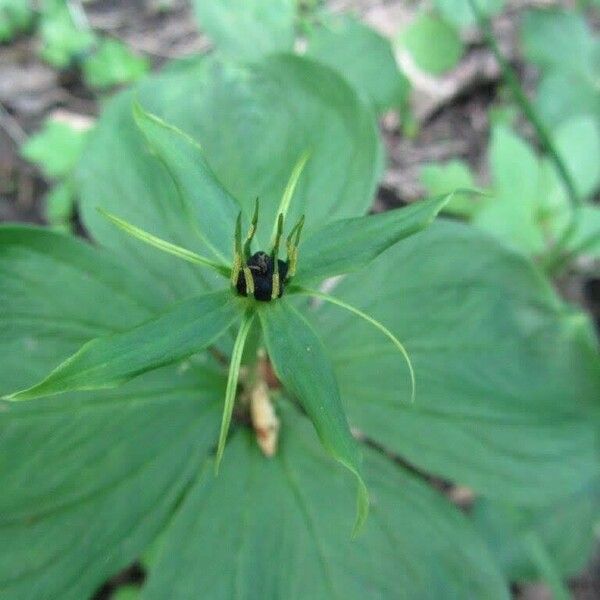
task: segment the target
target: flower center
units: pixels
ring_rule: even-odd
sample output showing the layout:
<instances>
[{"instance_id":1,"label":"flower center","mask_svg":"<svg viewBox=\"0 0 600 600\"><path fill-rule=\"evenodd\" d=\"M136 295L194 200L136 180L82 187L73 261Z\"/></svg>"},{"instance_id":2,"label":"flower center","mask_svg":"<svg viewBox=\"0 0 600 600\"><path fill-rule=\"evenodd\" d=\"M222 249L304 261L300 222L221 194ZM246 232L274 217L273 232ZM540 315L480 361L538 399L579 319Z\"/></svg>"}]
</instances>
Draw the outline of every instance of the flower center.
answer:
<instances>
[{"instance_id":1,"label":"flower center","mask_svg":"<svg viewBox=\"0 0 600 600\"><path fill-rule=\"evenodd\" d=\"M261 301L270 301L273 297L274 260L266 252L260 251L252 255L245 264L249 268L254 285L254 298ZM278 298L282 296L287 275L288 269L288 263L278 258L279 282L279 293L275 296ZM245 276L243 271L240 271L236 284L236 288L239 294L243 296L248 296Z\"/></svg>"}]
</instances>

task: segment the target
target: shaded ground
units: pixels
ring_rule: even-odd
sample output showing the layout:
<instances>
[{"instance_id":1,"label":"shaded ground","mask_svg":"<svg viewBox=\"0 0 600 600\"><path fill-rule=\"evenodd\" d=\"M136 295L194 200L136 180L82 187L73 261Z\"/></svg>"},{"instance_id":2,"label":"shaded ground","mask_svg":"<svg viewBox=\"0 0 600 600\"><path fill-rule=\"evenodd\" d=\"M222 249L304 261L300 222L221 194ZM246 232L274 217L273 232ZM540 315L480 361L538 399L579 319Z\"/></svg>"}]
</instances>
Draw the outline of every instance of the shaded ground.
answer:
<instances>
[{"instance_id":1,"label":"shaded ground","mask_svg":"<svg viewBox=\"0 0 600 600\"><path fill-rule=\"evenodd\" d=\"M421 197L423 193L418 176L420 168L424 163L462 157L479 173L481 182L486 182L485 158L489 129L488 111L502 94L499 70L493 58L477 37L473 34L467 54L456 69L440 81L412 80L415 89L414 108L419 124L419 135L412 139L404 136L394 115L387 115L382 121L381 126L389 156L389 165L379 191L374 210L383 210ZM19 157L18 146L37 130L45 118L59 109L72 118L98 116L100 98L91 93L82 83L78 71L57 72L37 58L37 40L31 36L23 36L7 46L0 46L0 221L44 222L42 197L49 186L37 169ZM149 58L156 69L167 60L205 51L210 45L208 40L198 32L186 0L173 0L165 11L160 0L134 0L127 2L99 0L85 3L87 16L93 28L122 40ZM372 25L388 36L393 36L418 7L396 0L330 0L329 5L337 10L356 9ZM572 276L561 282L561 290L571 299L587 307L600 325L600 277ZM515 47L516 13L524 4L516 1L494 24L503 49L514 61L523 81L530 85L535 81L535 75L519 62ZM600 598L600 559L596 558L582 575L574 580L571 587L576 598L586 600ZM97 598L109 598L117 585L142 580L143 572L135 565L99 591ZM514 597L531 600L550 598L546 587L536 585L516 588ZM524 134L530 133L524 123Z\"/></svg>"}]
</instances>

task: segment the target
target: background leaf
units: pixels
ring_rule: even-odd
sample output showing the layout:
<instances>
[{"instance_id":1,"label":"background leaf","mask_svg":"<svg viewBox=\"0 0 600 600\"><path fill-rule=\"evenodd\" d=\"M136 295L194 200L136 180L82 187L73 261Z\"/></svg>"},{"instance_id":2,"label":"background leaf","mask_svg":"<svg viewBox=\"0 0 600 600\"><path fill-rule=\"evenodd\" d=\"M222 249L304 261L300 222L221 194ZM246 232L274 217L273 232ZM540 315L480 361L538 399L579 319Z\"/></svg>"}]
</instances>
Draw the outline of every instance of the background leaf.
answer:
<instances>
[{"instance_id":1,"label":"background leaf","mask_svg":"<svg viewBox=\"0 0 600 600\"><path fill-rule=\"evenodd\" d=\"M473 12L470 4L470 0L435 0L434 4L444 18L444 19L458 27L470 26L476 24L476 18ZM500 12L505 4L504 0L475 0L480 11L487 16L492 16Z\"/></svg>"},{"instance_id":2,"label":"background leaf","mask_svg":"<svg viewBox=\"0 0 600 600\"><path fill-rule=\"evenodd\" d=\"M444 163L432 163L422 166L420 174L420 181L424 185L429 196L438 196L451 193L456 190L475 189L477 185L468 164L464 161L455 159ZM444 212L469 218L475 215L487 199L477 194L455 192L443 209Z\"/></svg>"},{"instance_id":3,"label":"background leaf","mask_svg":"<svg viewBox=\"0 0 600 600\"><path fill-rule=\"evenodd\" d=\"M361 272L347 276L331 293L364 311L390 329L406 346L416 371L417 391L415 404L398 403L398 392L410 393L410 382L391 344L372 328L335 307L323 306L318 309L316 325L332 357L351 424L372 439L426 471L463 484L495 499L525 505L548 505L589 484L597 472L598 393L600 378L598 350L592 330L584 315L567 308L531 264L474 229L440 221L422 233L392 248Z\"/></svg>"},{"instance_id":4,"label":"background leaf","mask_svg":"<svg viewBox=\"0 0 600 600\"><path fill-rule=\"evenodd\" d=\"M421 13L406 29L402 31L399 40L401 44L409 53L417 66L421 69L435 75L439 75L453 68L459 61L463 53L464 49L458 33L454 27L436 16L425 13Z\"/></svg>"},{"instance_id":5,"label":"background leaf","mask_svg":"<svg viewBox=\"0 0 600 600\"><path fill-rule=\"evenodd\" d=\"M533 151L526 143L504 126L497 126L493 129L489 151L489 158L494 188L494 195L476 215L473 222L491 232L505 242L529 254L541 253L545 246L544 237L538 225L538 219L541 203L539 196L540 176L540 167L538 159Z\"/></svg>"},{"instance_id":6,"label":"background leaf","mask_svg":"<svg viewBox=\"0 0 600 600\"><path fill-rule=\"evenodd\" d=\"M348 15L330 16L318 27L311 30L308 40L307 54L341 73L347 81L371 103L376 111L380 112L391 108L402 108L407 99L410 83L397 67L390 41L360 21Z\"/></svg>"},{"instance_id":7,"label":"background leaf","mask_svg":"<svg viewBox=\"0 0 600 600\"><path fill-rule=\"evenodd\" d=\"M48 119L40 131L28 139L21 149L21 154L28 160L37 164L46 176L52 178L64 177L72 172L80 158L88 135L88 131L79 130L64 122Z\"/></svg>"},{"instance_id":8,"label":"background leaf","mask_svg":"<svg viewBox=\"0 0 600 600\"><path fill-rule=\"evenodd\" d=\"M200 28L210 36L219 50L230 57L243 61L253 61L269 53L292 50L294 41L294 23L296 4L294 0L194 0L194 6Z\"/></svg>"},{"instance_id":9,"label":"background leaf","mask_svg":"<svg viewBox=\"0 0 600 600\"><path fill-rule=\"evenodd\" d=\"M336 598L361 599L368 597L421 598L475 598L501 600L509 595L487 550L464 517L441 496L383 456L368 449L365 464L369 485L373 492L373 508L363 532L353 541L348 538L347 522L352 518L352 479L332 463L319 446L306 420L282 406L284 420L280 451L273 459L266 459L246 432L239 432L228 446L219 480L214 479L208 464L170 526L156 565L142 593L142 598L189 597L201 594L219 600L237 595L242 599L281 598L296 600L307 598Z\"/></svg>"},{"instance_id":10,"label":"background leaf","mask_svg":"<svg viewBox=\"0 0 600 600\"><path fill-rule=\"evenodd\" d=\"M95 52L83 62L83 74L86 82L90 87L104 88L136 81L148 72L150 65L147 59L136 54L124 43L116 39L107 38L102 40Z\"/></svg>"}]
</instances>

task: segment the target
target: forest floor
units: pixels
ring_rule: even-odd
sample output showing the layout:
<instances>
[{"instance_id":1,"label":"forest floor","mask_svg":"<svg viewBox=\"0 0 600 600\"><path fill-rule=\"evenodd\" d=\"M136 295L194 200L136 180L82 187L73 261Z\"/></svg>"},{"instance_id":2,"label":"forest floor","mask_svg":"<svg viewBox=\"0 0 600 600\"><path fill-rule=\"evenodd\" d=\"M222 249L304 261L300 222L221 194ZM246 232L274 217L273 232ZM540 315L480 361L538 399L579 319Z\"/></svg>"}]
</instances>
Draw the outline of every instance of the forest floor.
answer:
<instances>
[{"instance_id":1,"label":"forest floor","mask_svg":"<svg viewBox=\"0 0 600 600\"><path fill-rule=\"evenodd\" d=\"M467 52L458 67L436 81L416 76L410 80L413 86L412 107L418 123L418 135L410 138L402 134L397 115L389 113L380 122L388 153L388 166L373 209L379 211L421 198L424 192L418 176L421 166L429 162L460 158L468 162L483 184L490 179L486 169L486 152L490 127L489 110L505 95L498 64L474 31ZM58 71L39 59L37 40L32 36L23 36L0 48L0 221L19 221L43 223L42 199L50 184L35 166L20 157L19 146L40 127L46 118L58 114L74 122L86 122L98 116L103 98L85 87L77 70ZM85 3L86 16L94 29L121 40L148 58L156 70L168 60L210 50L210 42L197 28L187 0L132 0L125 2L114 0L94 0ZM354 10L383 34L393 38L419 7L419 3L394 0L329 0L329 7L337 11ZM516 41L517 15L527 3L516 0L493 23L502 48L512 62L526 88L533 89L537 74L520 60ZM600 277L566 276L560 287L563 294L586 308L600 325ZM571 581L571 590L578 600L600 599L600 558L596 558L582 574ZM523 600L550 599L549 591L541 584L515 587L514 596ZM119 578L119 582L141 578L139 570L135 568ZM520 133L532 139L534 134L523 120ZM111 583L97 598L109 598L114 587Z\"/></svg>"}]
</instances>

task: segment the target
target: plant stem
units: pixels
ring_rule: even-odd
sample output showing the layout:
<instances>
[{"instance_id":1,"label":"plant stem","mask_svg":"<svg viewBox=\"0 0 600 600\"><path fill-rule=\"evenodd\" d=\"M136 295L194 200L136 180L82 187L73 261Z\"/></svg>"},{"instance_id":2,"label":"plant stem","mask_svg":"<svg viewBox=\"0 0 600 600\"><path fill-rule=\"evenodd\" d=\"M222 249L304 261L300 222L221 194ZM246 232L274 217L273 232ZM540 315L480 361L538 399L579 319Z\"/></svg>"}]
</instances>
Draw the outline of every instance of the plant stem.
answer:
<instances>
[{"instance_id":1,"label":"plant stem","mask_svg":"<svg viewBox=\"0 0 600 600\"><path fill-rule=\"evenodd\" d=\"M483 13L479 7L476 0L468 0L487 44L499 63L504 79L517 103L533 127L541 145L552 161L565 187L571 206L570 221L550 251L544 262L545 267L551 272L564 262L561 257L567 245L577 228L579 215L578 209L582 203L572 178L563 160L558 152L550 134L525 93L516 74L503 54L496 40L488 19Z\"/></svg>"}]
</instances>

